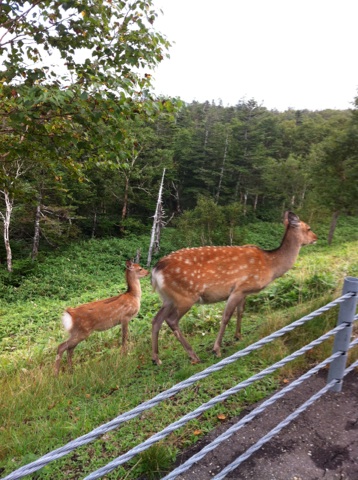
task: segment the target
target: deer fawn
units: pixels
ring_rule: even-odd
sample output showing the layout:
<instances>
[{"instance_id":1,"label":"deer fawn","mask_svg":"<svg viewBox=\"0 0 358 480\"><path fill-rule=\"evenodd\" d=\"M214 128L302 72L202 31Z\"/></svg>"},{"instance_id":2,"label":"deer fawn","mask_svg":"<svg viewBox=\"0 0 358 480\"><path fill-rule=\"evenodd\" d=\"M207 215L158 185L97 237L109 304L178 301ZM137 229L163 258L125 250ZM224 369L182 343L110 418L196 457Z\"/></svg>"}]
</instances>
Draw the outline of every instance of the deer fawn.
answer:
<instances>
[{"instance_id":1,"label":"deer fawn","mask_svg":"<svg viewBox=\"0 0 358 480\"><path fill-rule=\"evenodd\" d=\"M190 357L192 362L196 363L200 361L198 357L179 329L179 321L183 316L195 303L204 304L216 303L227 300L218 334L214 344L213 351L219 358L221 344L225 329L235 309L237 310L237 321L235 337L241 339L241 322L246 296L261 291L271 282L285 273L292 267L298 255L301 246L315 243L317 238L308 225L300 220L298 216L291 212L286 212L284 217L285 233L280 246L276 250L266 251L254 245L238 246L208 246L184 249L174 252L163 258L157 263L152 272L152 284L163 300L163 305L152 321L152 338L153 360L157 365L161 364L158 354L158 335L162 324L165 320Z\"/></svg>"},{"instance_id":2,"label":"deer fawn","mask_svg":"<svg viewBox=\"0 0 358 480\"><path fill-rule=\"evenodd\" d=\"M122 327L122 353L126 352L128 332L128 323L138 312L140 308L141 292L141 288L139 279L150 273L139 265L128 260L126 263L126 280L128 287L127 291L117 296L102 300L87 303L74 308L69 308L64 311L62 318L62 323L70 335L69 339L58 346L55 364L55 375L59 373L61 359L64 352L67 350L67 358L69 366L72 368L72 359L73 351L78 344L89 336L94 331L103 331L112 328L120 323Z\"/></svg>"}]
</instances>

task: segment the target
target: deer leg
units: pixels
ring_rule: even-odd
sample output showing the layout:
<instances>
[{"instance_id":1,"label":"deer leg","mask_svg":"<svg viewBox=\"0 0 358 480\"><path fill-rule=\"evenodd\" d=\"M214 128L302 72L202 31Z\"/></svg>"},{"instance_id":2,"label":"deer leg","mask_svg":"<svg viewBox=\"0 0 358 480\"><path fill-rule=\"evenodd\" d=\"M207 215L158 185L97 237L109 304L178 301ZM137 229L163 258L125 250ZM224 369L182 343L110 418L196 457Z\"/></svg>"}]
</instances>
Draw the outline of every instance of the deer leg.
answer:
<instances>
[{"instance_id":1,"label":"deer leg","mask_svg":"<svg viewBox=\"0 0 358 480\"><path fill-rule=\"evenodd\" d=\"M73 369L73 361L72 363L73 354L75 347L76 346L67 349L67 361L69 370L72 371Z\"/></svg>"},{"instance_id":2,"label":"deer leg","mask_svg":"<svg viewBox=\"0 0 358 480\"><path fill-rule=\"evenodd\" d=\"M246 298L245 296L239 303L236 308L237 315L237 319L235 337L236 339L241 340L242 338L241 330L241 326L242 318L245 306Z\"/></svg>"},{"instance_id":3,"label":"deer leg","mask_svg":"<svg viewBox=\"0 0 358 480\"><path fill-rule=\"evenodd\" d=\"M55 371L55 375L58 375L60 367L61 360L64 352L67 350L67 358L68 364L72 369L72 357L74 348L83 340L89 335L83 334L81 335L71 336L68 340L62 343L58 346L54 369Z\"/></svg>"},{"instance_id":4,"label":"deer leg","mask_svg":"<svg viewBox=\"0 0 358 480\"><path fill-rule=\"evenodd\" d=\"M237 295L235 296L230 296L227 302L222 318L220 327L219 332L215 341L214 345L213 350L217 357L221 357L221 345L222 341L225 331L227 325L236 308L242 301L243 296L238 297Z\"/></svg>"},{"instance_id":5,"label":"deer leg","mask_svg":"<svg viewBox=\"0 0 358 480\"><path fill-rule=\"evenodd\" d=\"M122 324L121 329L122 327L122 340L121 353L125 355L127 352L128 333L128 323L127 321L123 321Z\"/></svg>"},{"instance_id":6,"label":"deer leg","mask_svg":"<svg viewBox=\"0 0 358 480\"><path fill-rule=\"evenodd\" d=\"M55 361L54 370L55 375L57 376L59 373L60 365L61 361L64 351L66 351L68 347L66 341L58 346L57 353Z\"/></svg>"},{"instance_id":7,"label":"deer leg","mask_svg":"<svg viewBox=\"0 0 358 480\"><path fill-rule=\"evenodd\" d=\"M158 353L159 353L158 344L158 338L160 329L165 319L170 312L173 308L173 306L167 303L162 306L152 321L152 362L158 365L162 363L159 358Z\"/></svg>"},{"instance_id":8,"label":"deer leg","mask_svg":"<svg viewBox=\"0 0 358 480\"><path fill-rule=\"evenodd\" d=\"M191 359L191 363L200 363L200 360L184 336L179 328L179 321L182 317L191 307L191 305L186 308L178 309L178 311L173 312L173 314L167 317L166 320L167 323L172 330L175 336L179 341L182 345L188 354Z\"/></svg>"}]
</instances>

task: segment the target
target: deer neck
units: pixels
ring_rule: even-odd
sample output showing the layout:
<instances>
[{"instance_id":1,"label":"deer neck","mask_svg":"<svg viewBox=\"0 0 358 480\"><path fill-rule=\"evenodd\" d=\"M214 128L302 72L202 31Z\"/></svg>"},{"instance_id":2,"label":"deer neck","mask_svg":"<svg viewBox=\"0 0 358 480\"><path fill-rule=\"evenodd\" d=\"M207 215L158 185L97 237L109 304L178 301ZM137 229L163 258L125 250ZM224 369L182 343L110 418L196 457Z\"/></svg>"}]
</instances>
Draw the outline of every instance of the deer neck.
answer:
<instances>
[{"instance_id":1,"label":"deer neck","mask_svg":"<svg viewBox=\"0 0 358 480\"><path fill-rule=\"evenodd\" d=\"M271 270L273 275L273 279L277 278L281 276L289 270L294 264L296 260L299 253L301 247L301 243L294 229L290 228L287 228L281 244L277 249L267 252L271 265Z\"/></svg>"},{"instance_id":2,"label":"deer neck","mask_svg":"<svg viewBox=\"0 0 358 480\"><path fill-rule=\"evenodd\" d=\"M126 272L126 279L128 287L127 289L127 293L129 293L135 297L140 299L141 297L141 287L139 279L135 271L132 271L127 269Z\"/></svg>"}]
</instances>

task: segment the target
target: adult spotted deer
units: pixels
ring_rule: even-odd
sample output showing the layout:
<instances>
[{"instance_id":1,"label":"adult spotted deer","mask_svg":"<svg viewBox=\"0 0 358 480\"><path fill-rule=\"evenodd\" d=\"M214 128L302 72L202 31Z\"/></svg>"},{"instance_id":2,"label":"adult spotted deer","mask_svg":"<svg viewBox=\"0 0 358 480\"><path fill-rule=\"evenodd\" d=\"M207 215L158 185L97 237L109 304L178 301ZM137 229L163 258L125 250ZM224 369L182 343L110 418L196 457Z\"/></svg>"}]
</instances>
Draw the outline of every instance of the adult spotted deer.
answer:
<instances>
[{"instance_id":1,"label":"adult spotted deer","mask_svg":"<svg viewBox=\"0 0 358 480\"><path fill-rule=\"evenodd\" d=\"M129 321L137 314L140 308L141 292L140 278L144 277L150 273L139 265L128 260L126 263L126 280L128 288L126 292L119 295L106 299L87 303L74 308L67 308L63 314L62 319L62 323L70 335L69 339L58 346L55 364L55 375L59 373L61 359L64 352L67 350L67 358L69 366L72 368L72 357L74 349L79 343L87 338L94 331L103 331L120 324L122 328L122 352L125 353L127 348L128 328Z\"/></svg>"},{"instance_id":2,"label":"adult spotted deer","mask_svg":"<svg viewBox=\"0 0 358 480\"><path fill-rule=\"evenodd\" d=\"M158 335L162 324L165 320L190 357L193 364L200 361L198 357L179 329L179 321L183 316L195 303L208 304L227 300L223 314L219 331L213 349L217 356L221 355L220 349L225 329L235 309L237 310L236 338L241 338L241 322L246 296L261 291L271 282L285 273L292 267L299 253L301 246L315 243L317 238L308 225L300 220L298 216L291 212L286 212L284 218L285 232L280 246L274 250L267 251L253 245L237 246L208 246L184 249L174 252L163 258L157 263L152 272L152 284L163 300L163 305L152 321L152 335L153 363L161 364L158 354Z\"/></svg>"}]
</instances>

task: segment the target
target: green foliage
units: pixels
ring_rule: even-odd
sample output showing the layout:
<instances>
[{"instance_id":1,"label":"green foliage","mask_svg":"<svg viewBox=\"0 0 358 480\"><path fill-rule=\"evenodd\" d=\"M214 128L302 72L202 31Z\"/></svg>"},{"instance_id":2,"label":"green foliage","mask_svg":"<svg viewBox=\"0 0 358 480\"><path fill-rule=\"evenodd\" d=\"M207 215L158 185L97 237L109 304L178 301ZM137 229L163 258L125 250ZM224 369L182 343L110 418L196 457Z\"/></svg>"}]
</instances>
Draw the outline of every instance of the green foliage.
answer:
<instances>
[{"instance_id":1,"label":"green foliage","mask_svg":"<svg viewBox=\"0 0 358 480\"><path fill-rule=\"evenodd\" d=\"M337 289L337 282L333 275L328 271L315 273L302 281L289 273L283 277L278 279L257 295L252 297L248 297L247 303L249 308L270 308L275 309L291 307L298 303L306 303L316 298L331 294Z\"/></svg>"},{"instance_id":2,"label":"green foliage","mask_svg":"<svg viewBox=\"0 0 358 480\"><path fill-rule=\"evenodd\" d=\"M41 68L27 65L28 58L33 66L52 53L59 52L67 71L63 76L64 81L73 73L82 86L91 83L98 88L99 84L108 82L111 90L120 88L126 92L132 90L133 84L138 84L141 89L151 85L148 76L133 73L134 68L154 66L163 58L163 51L169 44L166 39L151 28L157 15L150 0L145 3L136 0L130 2L120 1L109 4L100 0L96 0L87 6L78 0L67 3L51 0L47 0L38 5L31 5L29 9L24 7L21 2L12 2L11 7L4 7L2 24L5 30L0 47L0 55L4 57L5 74L4 79L9 83L20 76L25 78L25 84L35 85L44 81L50 81L58 74L52 66ZM79 49L90 49L88 56L83 62L83 50L81 60L77 59L75 54ZM49 96L45 92L36 100L46 102ZM88 96L84 93L82 97L85 101Z\"/></svg>"},{"instance_id":3,"label":"green foliage","mask_svg":"<svg viewBox=\"0 0 358 480\"><path fill-rule=\"evenodd\" d=\"M199 195L196 207L193 210L184 212L178 219L176 223L177 235L176 235L178 244L183 244L186 246L211 245L220 244L231 244L240 238L235 227L239 224L240 218L242 218L242 205L235 203L226 207L220 206L211 198L205 197Z\"/></svg>"},{"instance_id":4,"label":"green foliage","mask_svg":"<svg viewBox=\"0 0 358 480\"><path fill-rule=\"evenodd\" d=\"M6 172L0 172L0 185L15 200L11 224L11 247L17 241L26 239L28 251L34 234L35 208L40 205L40 230L41 248L48 245L55 247L71 242L73 238L86 238L148 233L155 206L157 187L163 168L167 168L163 197L166 219L173 218L180 225L177 245L221 244L256 243L236 227L258 221L279 222L285 209L302 212L304 218L331 214L331 204L320 191L321 187L336 199L344 181L345 212L355 215L354 202L349 201L354 193L357 163L354 156L355 118L350 111L294 112L270 112L252 99L233 107L197 102L184 106L177 102L152 98L146 94L142 97L120 93L116 96L106 88L94 91L76 83L56 94L57 86L34 84L34 97L26 104L26 96L4 90L4 114L15 130L6 128L0 142L0 154L6 155ZM26 113L26 122L10 119L10 112L20 110ZM331 161L342 144L338 163ZM326 160L333 165L327 170L324 165ZM176 111L176 122L170 117ZM265 240L264 247L271 248Z\"/></svg>"}]
</instances>

